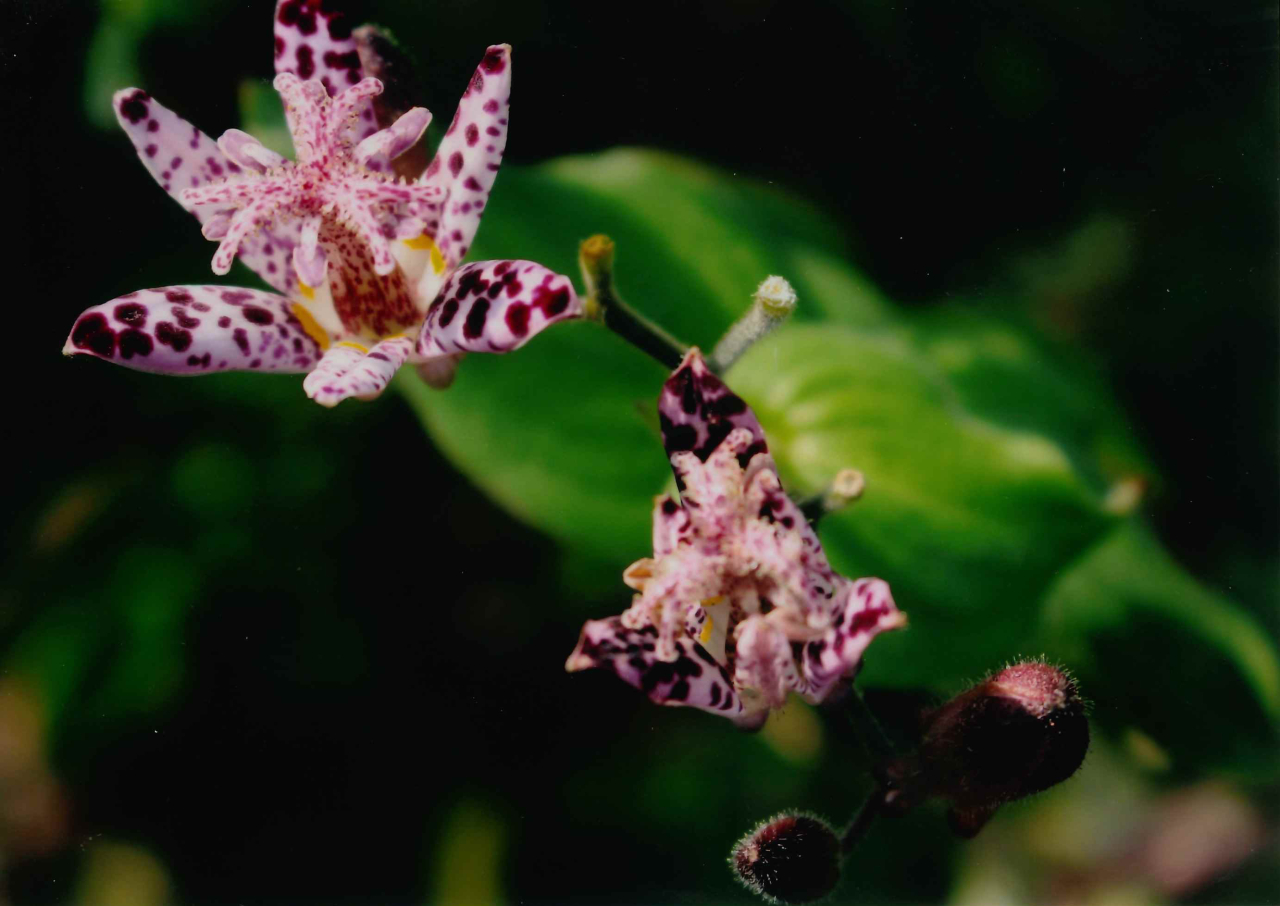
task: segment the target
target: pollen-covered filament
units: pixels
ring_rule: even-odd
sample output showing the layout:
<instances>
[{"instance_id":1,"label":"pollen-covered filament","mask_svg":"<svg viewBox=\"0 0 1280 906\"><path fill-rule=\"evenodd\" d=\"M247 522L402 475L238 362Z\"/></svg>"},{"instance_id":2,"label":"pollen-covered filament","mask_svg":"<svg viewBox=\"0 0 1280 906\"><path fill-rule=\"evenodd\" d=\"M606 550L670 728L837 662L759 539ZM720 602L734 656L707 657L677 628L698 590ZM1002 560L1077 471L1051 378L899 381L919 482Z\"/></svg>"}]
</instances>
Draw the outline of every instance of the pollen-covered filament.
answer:
<instances>
[{"instance_id":1,"label":"pollen-covered filament","mask_svg":"<svg viewBox=\"0 0 1280 906\"><path fill-rule=\"evenodd\" d=\"M390 126L355 145L351 138L358 102L381 93L382 83L369 77L331 98L319 80L303 81L291 73L281 73L274 82L289 112L297 161L291 163L239 130L229 130L219 140L219 149L243 168L243 173L218 184L185 190L181 198L192 206L216 206L224 209L207 221L203 235L221 242L211 264L214 273L226 274L242 242L260 228L295 219L303 220L301 243L295 251L294 265L302 282L314 287L324 280L327 255L324 236L341 235L333 226L353 235L366 247L374 272L385 277L396 268L390 241L419 236L437 216L443 191L436 187L394 181L389 174L388 161L415 144L431 119L424 107L411 109Z\"/></svg>"}]
</instances>

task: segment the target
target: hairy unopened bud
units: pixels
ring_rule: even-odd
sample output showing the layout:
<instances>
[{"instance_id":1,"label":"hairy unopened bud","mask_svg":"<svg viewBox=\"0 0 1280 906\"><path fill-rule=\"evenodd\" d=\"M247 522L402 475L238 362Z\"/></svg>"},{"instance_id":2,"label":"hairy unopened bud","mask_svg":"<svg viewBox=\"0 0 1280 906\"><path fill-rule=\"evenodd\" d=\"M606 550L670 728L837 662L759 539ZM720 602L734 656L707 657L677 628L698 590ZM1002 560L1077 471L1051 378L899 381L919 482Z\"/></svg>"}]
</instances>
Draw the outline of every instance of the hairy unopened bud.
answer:
<instances>
[{"instance_id":1,"label":"hairy unopened bud","mask_svg":"<svg viewBox=\"0 0 1280 906\"><path fill-rule=\"evenodd\" d=\"M770 276L762 282L753 295L753 304L743 316L735 323L718 343L712 353L711 360L717 371L725 371L752 346L770 334L788 320L797 307L797 296L790 283L781 276Z\"/></svg>"},{"instance_id":2,"label":"hairy unopened bud","mask_svg":"<svg viewBox=\"0 0 1280 906\"><path fill-rule=\"evenodd\" d=\"M762 823L735 846L730 859L734 871L746 886L773 903L806 903L823 897L834 889L840 874L841 845L837 835L827 823L813 816L800 813L784 813Z\"/></svg>"},{"instance_id":3,"label":"hairy unopened bud","mask_svg":"<svg viewBox=\"0 0 1280 906\"><path fill-rule=\"evenodd\" d=\"M954 698L929 716L919 755L920 778L928 795L940 795L953 803L949 817L954 831L963 836L974 836L1001 804L1044 790L1070 777L1080 767L1088 747L1089 733L1085 706L1074 681L1064 672L1043 662L1031 661L1008 666L986 681Z\"/></svg>"}]
</instances>

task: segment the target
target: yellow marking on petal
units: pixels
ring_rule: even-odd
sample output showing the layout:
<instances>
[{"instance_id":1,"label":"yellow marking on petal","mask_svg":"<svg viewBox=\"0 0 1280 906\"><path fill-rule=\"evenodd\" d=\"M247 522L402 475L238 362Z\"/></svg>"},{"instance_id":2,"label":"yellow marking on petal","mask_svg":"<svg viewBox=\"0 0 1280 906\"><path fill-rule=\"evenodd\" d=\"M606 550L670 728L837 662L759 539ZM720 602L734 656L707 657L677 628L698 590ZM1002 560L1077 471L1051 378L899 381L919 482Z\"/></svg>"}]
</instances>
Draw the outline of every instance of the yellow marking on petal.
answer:
<instances>
[{"instance_id":1,"label":"yellow marking on petal","mask_svg":"<svg viewBox=\"0 0 1280 906\"><path fill-rule=\"evenodd\" d=\"M430 250L430 261L433 271L438 275L443 273L446 268L446 263L442 253L432 237L426 234L402 240L407 247L417 250Z\"/></svg>"},{"instance_id":2,"label":"yellow marking on petal","mask_svg":"<svg viewBox=\"0 0 1280 906\"><path fill-rule=\"evenodd\" d=\"M360 344L350 341L341 341L336 344L336 346L345 346L356 349L363 354L367 354L370 350L368 348Z\"/></svg>"},{"instance_id":3,"label":"yellow marking on petal","mask_svg":"<svg viewBox=\"0 0 1280 906\"><path fill-rule=\"evenodd\" d=\"M315 293L314 288L299 279L298 283L301 294L307 299L313 302Z\"/></svg>"},{"instance_id":4,"label":"yellow marking on petal","mask_svg":"<svg viewBox=\"0 0 1280 906\"><path fill-rule=\"evenodd\" d=\"M708 616L699 636L699 642L704 645L710 640L714 627L714 619Z\"/></svg>"},{"instance_id":5,"label":"yellow marking on petal","mask_svg":"<svg viewBox=\"0 0 1280 906\"><path fill-rule=\"evenodd\" d=\"M331 340L329 334L321 327L306 307L299 303L294 303L291 307L291 312L300 322L305 333L316 342L322 351L328 350Z\"/></svg>"},{"instance_id":6,"label":"yellow marking on petal","mask_svg":"<svg viewBox=\"0 0 1280 906\"><path fill-rule=\"evenodd\" d=\"M703 600L701 603L704 608L716 605L722 603L724 599L723 595L718 595Z\"/></svg>"}]
</instances>

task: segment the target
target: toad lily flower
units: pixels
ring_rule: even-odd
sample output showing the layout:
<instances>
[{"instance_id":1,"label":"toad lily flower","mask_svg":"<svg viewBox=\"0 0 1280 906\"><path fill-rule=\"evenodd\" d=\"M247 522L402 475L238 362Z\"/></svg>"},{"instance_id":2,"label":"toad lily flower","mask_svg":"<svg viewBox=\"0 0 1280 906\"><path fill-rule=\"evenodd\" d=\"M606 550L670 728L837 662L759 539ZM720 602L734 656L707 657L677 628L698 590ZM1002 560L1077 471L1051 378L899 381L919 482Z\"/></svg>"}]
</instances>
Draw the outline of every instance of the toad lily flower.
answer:
<instances>
[{"instance_id":1,"label":"toad lily flower","mask_svg":"<svg viewBox=\"0 0 1280 906\"><path fill-rule=\"evenodd\" d=\"M275 15L276 87L284 102L297 160L289 161L237 129L228 130L216 142L136 88L120 91L113 99L118 119L153 178L200 222L204 236L219 243L211 269L225 275L237 256L278 292L193 284L138 291L89 309L78 319L64 347L65 354L88 354L143 371L188 375L233 370L309 373L303 384L308 396L329 407L350 396L366 399L379 395L401 364L413 363L443 386L465 352L504 352L516 349L549 324L581 315L582 307L569 279L532 262L516 260L461 263L475 235L505 148L511 76L510 46L491 46L472 77L434 159L416 181L395 180L390 161L418 143L432 116L422 107L413 108L379 130L372 101L383 89L378 79L364 78L357 46L343 15L319 0L280 0Z\"/></svg>"},{"instance_id":2,"label":"toad lily flower","mask_svg":"<svg viewBox=\"0 0 1280 906\"><path fill-rule=\"evenodd\" d=\"M883 581L872 578L850 580L834 573L801 509L784 493L758 421L747 405L708 370L698 349L692 349L665 385L658 404L664 442L675 473L680 499L665 494L655 499L652 557L639 560L624 572L624 581L637 592L630 608L619 617L586 622L566 669L608 668L660 704L693 706L729 717L745 729L761 726L770 708L782 707L789 691L819 703L857 668L866 645L880 632L906 624Z\"/></svg>"}]
</instances>

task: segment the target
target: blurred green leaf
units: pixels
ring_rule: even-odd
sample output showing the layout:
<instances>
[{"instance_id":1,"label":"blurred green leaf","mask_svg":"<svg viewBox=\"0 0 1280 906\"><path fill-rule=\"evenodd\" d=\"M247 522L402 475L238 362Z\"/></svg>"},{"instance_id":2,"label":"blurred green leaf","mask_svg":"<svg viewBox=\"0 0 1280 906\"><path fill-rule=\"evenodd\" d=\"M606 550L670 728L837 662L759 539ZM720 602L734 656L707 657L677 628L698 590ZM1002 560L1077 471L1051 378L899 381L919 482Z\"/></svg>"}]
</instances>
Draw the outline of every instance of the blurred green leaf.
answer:
<instances>
[{"instance_id":1,"label":"blurred green leaf","mask_svg":"<svg viewBox=\"0 0 1280 906\"><path fill-rule=\"evenodd\" d=\"M185 654L182 643L186 617L198 590L191 562L175 551L138 545L123 552L106 577L86 576L87 583L81 595L44 609L14 643L7 665L11 671L34 680L56 731L69 719L84 719L86 714L105 725L164 708L179 690L185 673Z\"/></svg>"},{"instance_id":2,"label":"blurred green leaf","mask_svg":"<svg viewBox=\"0 0 1280 906\"><path fill-rule=\"evenodd\" d=\"M504 171L472 257L530 257L564 273L576 273L577 240L605 231L619 244L619 287L636 305L682 338L709 346L746 306L757 283L771 273L787 274L805 301L799 319L836 318L851 324L878 324L890 318L888 303L842 260L844 243L835 227L814 209L771 188L656 152L620 150L590 158L567 158L536 168ZM431 391L410 377L398 382L435 439L460 469L510 511L583 552L624 563L642 554L649 535L650 501L669 475L658 441L635 406L652 407L664 371L594 325L572 325L548 332L515 357L471 356L455 386L445 394Z\"/></svg>"},{"instance_id":3,"label":"blurred green leaf","mask_svg":"<svg viewBox=\"0 0 1280 906\"><path fill-rule=\"evenodd\" d=\"M982 671L1035 629L1037 600L1051 577L1112 522L1102 505L1107 479L1099 451L1133 447L1105 397L1012 326L970 307L958 314L909 314L896 309L847 263L847 243L824 216L772 188L662 154L623 150L503 174L475 255L532 257L564 272L575 272L577 238L601 230L617 241L619 288L637 307L686 340L708 347L744 308L757 281L774 272L793 280L801 300L797 322L736 367L730 379L761 415L783 468L804 492L821 487L837 469L852 465L866 471L873 490L864 504L826 528L833 558L849 571L887 575L921 628L883 644L905 656L886 656L881 680L933 683ZM647 552L651 498L670 476L657 439L636 408L651 407L665 372L593 324L551 330L515 357L469 357L454 389L438 394L409 377L399 383L436 441L467 475L513 513L552 534L580 555L622 566Z\"/></svg>"},{"instance_id":4,"label":"blurred green leaf","mask_svg":"<svg viewBox=\"0 0 1280 906\"><path fill-rule=\"evenodd\" d=\"M840 326L794 326L746 355L727 378L753 404L781 468L802 489L818 489L839 469L852 466L868 475L868 492L858 504L823 521L822 540L836 568L849 575L879 575L891 581L897 601L913 620L911 629L878 642L867 664L869 680L930 685L983 672L1009 656L1034 631L1039 597L1055 573L1069 563L1110 521L1097 494L1084 480L1062 449L1047 437L975 415L927 358L901 336L857 331Z\"/></svg>"},{"instance_id":5,"label":"blurred green leaf","mask_svg":"<svg viewBox=\"0 0 1280 906\"><path fill-rule=\"evenodd\" d=\"M1055 655L1073 666L1087 695L1096 701L1094 720L1114 732L1137 726L1168 752L1174 770L1192 775L1208 767L1275 776L1280 712L1280 663L1268 634L1252 617L1186 574L1139 523L1129 522L1115 530L1058 580L1046 601L1044 636L1055 644Z\"/></svg>"}]
</instances>

